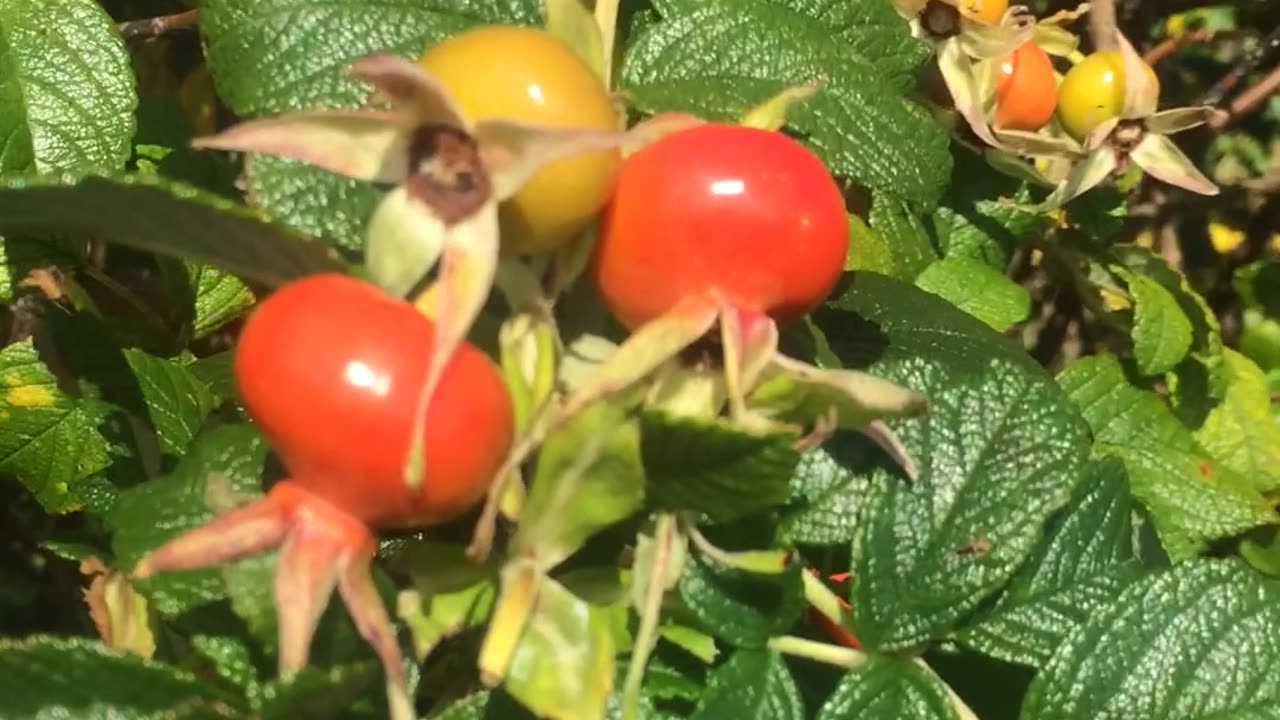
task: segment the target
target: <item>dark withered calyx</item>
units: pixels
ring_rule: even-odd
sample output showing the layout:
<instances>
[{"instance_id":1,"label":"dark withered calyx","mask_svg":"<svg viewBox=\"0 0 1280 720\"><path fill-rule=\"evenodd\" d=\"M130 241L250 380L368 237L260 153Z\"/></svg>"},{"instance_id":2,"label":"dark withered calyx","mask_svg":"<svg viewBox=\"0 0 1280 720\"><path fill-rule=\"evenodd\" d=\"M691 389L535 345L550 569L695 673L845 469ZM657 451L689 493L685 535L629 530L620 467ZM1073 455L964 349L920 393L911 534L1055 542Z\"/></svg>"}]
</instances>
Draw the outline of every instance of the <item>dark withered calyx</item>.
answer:
<instances>
[{"instance_id":1,"label":"dark withered calyx","mask_svg":"<svg viewBox=\"0 0 1280 720\"><path fill-rule=\"evenodd\" d=\"M446 225L456 224L477 212L492 199L493 185L476 140L460 128L441 124L425 124L414 130L409 146L409 175L403 183L410 197L429 206Z\"/></svg>"}]
</instances>

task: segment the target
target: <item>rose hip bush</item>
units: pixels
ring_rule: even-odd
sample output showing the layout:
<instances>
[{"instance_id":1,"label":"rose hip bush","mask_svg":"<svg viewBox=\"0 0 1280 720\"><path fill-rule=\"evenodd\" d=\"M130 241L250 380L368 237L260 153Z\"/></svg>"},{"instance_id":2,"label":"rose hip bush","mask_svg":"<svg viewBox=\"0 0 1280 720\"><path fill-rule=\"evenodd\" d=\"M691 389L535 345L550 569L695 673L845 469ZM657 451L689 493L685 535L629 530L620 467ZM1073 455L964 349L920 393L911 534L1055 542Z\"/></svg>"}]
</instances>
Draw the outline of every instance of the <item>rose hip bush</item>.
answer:
<instances>
[{"instance_id":1,"label":"rose hip bush","mask_svg":"<svg viewBox=\"0 0 1280 720\"><path fill-rule=\"evenodd\" d=\"M197 4L119 0L0 1L0 290L7 341L0 350L0 538L0 718L385 718L720 719L971 718L1176 720L1280 717L1280 228L1276 9L1245 2L1185 11L1196 3L1009 3L997 0L205 0Z\"/></svg>"}]
</instances>

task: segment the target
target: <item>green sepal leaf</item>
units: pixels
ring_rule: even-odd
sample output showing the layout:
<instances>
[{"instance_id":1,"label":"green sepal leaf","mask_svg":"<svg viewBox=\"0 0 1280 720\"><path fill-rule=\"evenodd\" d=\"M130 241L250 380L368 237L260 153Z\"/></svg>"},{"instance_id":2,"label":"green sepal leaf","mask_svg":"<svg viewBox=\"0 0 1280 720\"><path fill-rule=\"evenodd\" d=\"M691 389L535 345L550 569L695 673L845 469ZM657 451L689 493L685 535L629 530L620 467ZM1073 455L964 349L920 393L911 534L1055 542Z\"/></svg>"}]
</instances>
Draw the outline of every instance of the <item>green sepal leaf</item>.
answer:
<instances>
[{"instance_id":1,"label":"green sepal leaf","mask_svg":"<svg viewBox=\"0 0 1280 720\"><path fill-rule=\"evenodd\" d=\"M1195 561L1174 568L1133 585L1071 635L1030 685L1021 713L1023 720L1074 720L1085 717L1102 720L1200 720L1206 718L1271 718L1280 703L1280 680L1274 670L1280 659L1280 587L1235 561ZM1097 662L1099 652L1105 652L1105 662Z\"/></svg>"},{"instance_id":2,"label":"green sepal leaf","mask_svg":"<svg viewBox=\"0 0 1280 720\"><path fill-rule=\"evenodd\" d=\"M1210 456L1157 395L1132 386L1119 362L1112 356L1102 355L1079 360L1061 373L1057 379L1087 419L1095 437L1095 456L1114 455L1124 462L1129 475L1131 492L1149 511L1164 548L1173 560L1188 560L1204 548L1208 541L1234 535L1256 526L1278 521L1275 513L1248 480Z\"/></svg>"},{"instance_id":3,"label":"green sepal leaf","mask_svg":"<svg viewBox=\"0 0 1280 720\"><path fill-rule=\"evenodd\" d=\"M983 262L961 257L946 257L931 264L914 280L917 286L942 298L992 327L996 332L1004 332L1014 325L1026 319L1030 311L1030 297L1025 288Z\"/></svg>"},{"instance_id":4,"label":"green sepal leaf","mask_svg":"<svg viewBox=\"0 0 1280 720\"><path fill-rule=\"evenodd\" d=\"M124 175L113 177L82 177L64 176L0 181L0 232L59 232L84 233L141 250L212 265L267 285L279 285L307 274L339 271L344 267L333 252L318 242L305 240L281 228L262 222L254 212L207 192L186 185L143 175Z\"/></svg>"},{"instance_id":5,"label":"green sepal leaf","mask_svg":"<svg viewBox=\"0 0 1280 720\"><path fill-rule=\"evenodd\" d=\"M856 634L867 648L908 648L947 634L986 597L1004 585L1031 553L1049 516L1066 504L1083 471L1087 453L1087 429L1067 397L1020 347L936 296L884 276L859 273L849 282L850 291L815 317L834 352L846 366L857 367L923 393L930 401L929 413L919 418L886 421L919 465L919 479L909 484L881 463L865 476L869 485L853 543L851 596Z\"/></svg>"},{"instance_id":6,"label":"green sepal leaf","mask_svg":"<svg viewBox=\"0 0 1280 720\"><path fill-rule=\"evenodd\" d=\"M607 402L597 402L548 437L541 448L535 473L511 547L511 554L532 558L544 569L551 568L582 547L593 534L618 522L639 510L643 506L645 473L641 458L641 434L638 420L627 416L622 408Z\"/></svg>"},{"instance_id":7,"label":"green sepal leaf","mask_svg":"<svg viewBox=\"0 0 1280 720\"><path fill-rule=\"evenodd\" d=\"M94 0L6 0L0 7L0 128L0 174L27 174L61 172L112 172L122 169L130 154L135 127L134 112L138 103L129 55L110 15Z\"/></svg>"},{"instance_id":8,"label":"green sepal leaf","mask_svg":"<svg viewBox=\"0 0 1280 720\"><path fill-rule=\"evenodd\" d=\"M258 431L250 424L222 426L208 433L185 454L170 475L124 490L105 521L112 532L112 546L120 568L129 570L148 552L179 535L212 519L216 512L210 506L213 499L219 512L260 494L260 476L268 448ZM140 591L146 594L158 612L166 616L174 616L199 605L225 597L226 591L217 569L162 574L138 583ZM215 484L210 498L210 482Z\"/></svg>"},{"instance_id":9,"label":"green sepal leaf","mask_svg":"<svg viewBox=\"0 0 1280 720\"><path fill-rule=\"evenodd\" d=\"M111 462L107 441L98 429L110 411L108 406L94 399L70 397L60 389L58 381L40 358L31 339L11 344L0 350L0 446L0 472L17 478L36 498L47 512L61 514L79 509L83 503L76 491L77 484L107 468Z\"/></svg>"},{"instance_id":10,"label":"green sepal leaf","mask_svg":"<svg viewBox=\"0 0 1280 720\"><path fill-rule=\"evenodd\" d=\"M798 620L805 607L800 564L794 562L783 574L759 575L723 568L695 553L686 564L678 586L679 594L684 603L710 632L740 647L762 648L770 637L783 633Z\"/></svg>"},{"instance_id":11,"label":"green sepal leaf","mask_svg":"<svg viewBox=\"0 0 1280 720\"><path fill-rule=\"evenodd\" d=\"M920 208L937 204L951 167L945 134L924 109L903 97L927 51L886 2L850 2L834 8L793 0L716 0L696 3L671 1L657 5L661 20L638 31L623 66L621 84L636 106L645 112L682 111L713 119L731 120L790 87L824 79L828 83L820 93L790 110L788 125L808 138L836 174L846 176L876 191L892 192Z\"/></svg>"},{"instance_id":12,"label":"green sepal leaf","mask_svg":"<svg viewBox=\"0 0 1280 720\"><path fill-rule=\"evenodd\" d=\"M650 502L665 509L692 511L703 514L713 521L725 521L752 514L782 503L788 495L788 483L800 456L793 447L794 437L786 433L756 434L736 427L727 421L681 418L649 410L641 416L642 452Z\"/></svg>"},{"instance_id":13,"label":"green sepal leaf","mask_svg":"<svg viewBox=\"0 0 1280 720\"><path fill-rule=\"evenodd\" d=\"M873 655L866 664L848 673L819 711L816 720L844 720L848 718L910 718L914 720L958 720L946 690L940 681L926 670L908 659L882 655Z\"/></svg>"},{"instance_id":14,"label":"green sepal leaf","mask_svg":"<svg viewBox=\"0 0 1280 720\"><path fill-rule=\"evenodd\" d=\"M724 720L730 718L751 718L755 720L804 720L805 716L802 699L788 666L780 655L763 647L738 650L730 659L711 674L706 690L700 698L691 720Z\"/></svg>"},{"instance_id":15,"label":"green sepal leaf","mask_svg":"<svg viewBox=\"0 0 1280 720\"><path fill-rule=\"evenodd\" d=\"M1123 464L1113 457L1092 462L1069 507L1051 523L1051 529L1024 568L1015 577L995 607L957 635L961 643L994 657L1039 668L1048 662L1065 637L1141 575L1134 549L1133 505Z\"/></svg>"},{"instance_id":16,"label":"green sepal leaf","mask_svg":"<svg viewBox=\"0 0 1280 720\"><path fill-rule=\"evenodd\" d=\"M100 643L79 638L56 638L38 635L19 640L0 640L0 715L16 718L56 717L93 718L173 717L184 718L237 717L243 709L243 701L197 679L186 671L111 650Z\"/></svg>"}]
</instances>

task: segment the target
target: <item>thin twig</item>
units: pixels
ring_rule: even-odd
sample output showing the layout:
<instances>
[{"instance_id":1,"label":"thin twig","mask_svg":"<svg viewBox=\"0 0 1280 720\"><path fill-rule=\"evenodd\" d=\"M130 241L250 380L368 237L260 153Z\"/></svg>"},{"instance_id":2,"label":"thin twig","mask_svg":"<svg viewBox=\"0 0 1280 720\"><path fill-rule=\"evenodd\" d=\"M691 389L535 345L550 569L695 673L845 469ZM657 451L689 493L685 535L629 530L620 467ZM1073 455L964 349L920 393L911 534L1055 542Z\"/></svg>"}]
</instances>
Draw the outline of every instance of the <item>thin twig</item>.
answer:
<instances>
[{"instance_id":1,"label":"thin twig","mask_svg":"<svg viewBox=\"0 0 1280 720\"><path fill-rule=\"evenodd\" d=\"M175 31L192 29L198 24L198 10L190 10L181 13L119 23L118 29L125 39L131 39L141 37L152 37Z\"/></svg>"},{"instance_id":2,"label":"thin twig","mask_svg":"<svg viewBox=\"0 0 1280 720\"><path fill-rule=\"evenodd\" d=\"M1118 27L1115 0L1093 0L1088 17L1090 34L1095 51L1112 51L1120 49L1116 36Z\"/></svg>"},{"instance_id":3,"label":"thin twig","mask_svg":"<svg viewBox=\"0 0 1280 720\"><path fill-rule=\"evenodd\" d=\"M1206 43L1212 40L1215 34L1204 29L1186 33L1167 38L1148 51L1143 58L1148 65L1154 67L1187 45Z\"/></svg>"},{"instance_id":4,"label":"thin twig","mask_svg":"<svg viewBox=\"0 0 1280 720\"><path fill-rule=\"evenodd\" d=\"M1259 108L1273 95L1280 91L1280 65L1267 75L1237 97L1226 107L1227 113L1217 115L1209 122L1209 126L1216 130L1221 130L1237 120Z\"/></svg>"},{"instance_id":5,"label":"thin twig","mask_svg":"<svg viewBox=\"0 0 1280 720\"><path fill-rule=\"evenodd\" d=\"M1242 82L1256 71L1270 56L1280 53L1280 28L1277 28L1261 41L1257 47L1244 55L1232 70L1211 87L1201 98L1199 105L1220 105L1229 94Z\"/></svg>"}]
</instances>

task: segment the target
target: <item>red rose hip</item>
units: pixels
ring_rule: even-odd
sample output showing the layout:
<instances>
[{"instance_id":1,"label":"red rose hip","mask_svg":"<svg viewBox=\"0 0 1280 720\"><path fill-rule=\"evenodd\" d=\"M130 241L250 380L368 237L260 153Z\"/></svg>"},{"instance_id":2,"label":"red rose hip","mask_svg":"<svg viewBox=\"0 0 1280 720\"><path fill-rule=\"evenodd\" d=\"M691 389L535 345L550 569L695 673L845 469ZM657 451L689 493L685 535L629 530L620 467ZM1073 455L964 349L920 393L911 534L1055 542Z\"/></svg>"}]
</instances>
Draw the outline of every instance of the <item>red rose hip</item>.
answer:
<instances>
[{"instance_id":1,"label":"red rose hip","mask_svg":"<svg viewBox=\"0 0 1280 720\"><path fill-rule=\"evenodd\" d=\"M409 449L416 405L433 347L434 325L409 304L386 295L372 286L340 275L320 275L298 281L274 293L248 318L235 354L235 377L246 408L279 453L293 482L372 527L399 527L429 524L453 518L481 499L512 442L513 412L509 395L494 362L476 348L464 343L450 361L434 394L425 426L426 475L417 492L411 492L402 475Z\"/></svg>"},{"instance_id":2,"label":"red rose hip","mask_svg":"<svg viewBox=\"0 0 1280 720\"><path fill-rule=\"evenodd\" d=\"M817 306L835 286L843 271L848 245L848 223L841 192L818 156L782 133L734 125L705 124L668 134L625 159L617 177L614 193L604 213L592 262L592 275L608 309L621 322L632 330L662 315L688 297L712 292L737 309L765 313L781 324L797 319Z\"/></svg>"}]
</instances>

